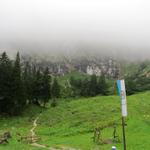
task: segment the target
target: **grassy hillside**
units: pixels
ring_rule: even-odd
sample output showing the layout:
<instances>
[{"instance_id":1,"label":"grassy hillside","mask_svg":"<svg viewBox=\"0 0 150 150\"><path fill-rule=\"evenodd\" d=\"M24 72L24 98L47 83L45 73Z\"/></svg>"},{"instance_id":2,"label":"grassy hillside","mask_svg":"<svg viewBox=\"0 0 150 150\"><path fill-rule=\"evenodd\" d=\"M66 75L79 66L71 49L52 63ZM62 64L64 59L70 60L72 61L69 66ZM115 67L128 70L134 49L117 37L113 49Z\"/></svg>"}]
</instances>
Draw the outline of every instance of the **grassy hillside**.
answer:
<instances>
[{"instance_id":1,"label":"grassy hillside","mask_svg":"<svg viewBox=\"0 0 150 150\"><path fill-rule=\"evenodd\" d=\"M0 118L0 132L2 133L5 131L11 131L12 135L12 139L9 140L9 144L4 145L0 145L0 149L13 150L19 149L30 150L41 150L45 148L40 148L34 147L24 142L18 142L16 133L19 133L23 136L30 134L30 130L32 127L32 123L37 116L42 112L37 123L38 125L35 130L36 134L42 139L37 142L51 147L55 147L59 148L66 147L72 147L77 149L86 150L92 150L90 149L99 150L106 150L111 149L111 144L98 145L93 142L93 129L96 127L106 127L102 132L102 136L103 140L111 139L113 132L113 123L117 124L117 131L121 140L122 138L120 104L120 100L118 96L100 96L92 98L83 98L75 100L60 100L58 107L52 108L42 109L35 106L30 107L21 117L7 118ZM150 146L150 108L150 92L146 92L127 97L128 103L128 114L126 131L127 141L127 146L128 150L148 150ZM118 149L122 149L122 143L117 143L116 145Z\"/></svg>"}]
</instances>

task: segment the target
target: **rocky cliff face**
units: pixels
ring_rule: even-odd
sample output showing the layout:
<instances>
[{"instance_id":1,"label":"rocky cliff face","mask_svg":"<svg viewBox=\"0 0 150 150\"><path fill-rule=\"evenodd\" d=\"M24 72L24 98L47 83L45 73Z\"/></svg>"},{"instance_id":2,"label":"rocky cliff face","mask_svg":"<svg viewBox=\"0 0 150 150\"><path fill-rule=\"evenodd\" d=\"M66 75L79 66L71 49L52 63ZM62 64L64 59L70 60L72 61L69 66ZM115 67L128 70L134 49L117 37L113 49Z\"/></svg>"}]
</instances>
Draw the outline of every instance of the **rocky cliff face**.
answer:
<instances>
[{"instance_id":1,"label":"rocky cliff face","mask_svg":"<svg viewBox=\"0 0 150 150\"><path fill-rule=\"evenodd\" d=\"M118 76L119 70L117 62L113 59L112 58L98 59L94 58L86 59L88 58L72 59L64 59L58 60L54 62L53 62L49 60L45 60L35 59L27 57L24 57L24 62L26 61L30 61L38 66L38 67L43 68L48 67L50 72L50 73L59 75L63 75L72 71L76 71L74 70L90 75L96 74L95 75L99 76L103 74L104 74L107 76L109 76L115 78Z\"/></svg>"}]
</instances>

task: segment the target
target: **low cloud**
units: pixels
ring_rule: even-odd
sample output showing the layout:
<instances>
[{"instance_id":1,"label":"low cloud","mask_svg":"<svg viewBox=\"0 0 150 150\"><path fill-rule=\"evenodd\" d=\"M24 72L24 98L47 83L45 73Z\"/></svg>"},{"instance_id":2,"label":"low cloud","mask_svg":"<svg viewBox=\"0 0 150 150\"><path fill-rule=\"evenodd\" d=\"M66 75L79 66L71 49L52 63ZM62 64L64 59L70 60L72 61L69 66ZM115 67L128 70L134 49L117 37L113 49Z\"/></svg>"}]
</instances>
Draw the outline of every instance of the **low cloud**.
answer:
<instances>
[{"instance_id":1,"label":"low cloud","mask_svg":"<svg viewBox=\"0 0 150 150\"><path fill-rule=\"evenodd\" d=\"M134 0L128 0L124 1L116 0L113 1L109 0L75 0L26 0L0 0L0 18L1 22L0 27L0 51L8 51L12 56L15 51L20 51L23 53L49 56L58 55L70 56L91 55L97 55L101 56L104 55L117 57L136 60L139 59L150 59L150 9L149 11L150 1Z\"/></svg>"}]
</instances>

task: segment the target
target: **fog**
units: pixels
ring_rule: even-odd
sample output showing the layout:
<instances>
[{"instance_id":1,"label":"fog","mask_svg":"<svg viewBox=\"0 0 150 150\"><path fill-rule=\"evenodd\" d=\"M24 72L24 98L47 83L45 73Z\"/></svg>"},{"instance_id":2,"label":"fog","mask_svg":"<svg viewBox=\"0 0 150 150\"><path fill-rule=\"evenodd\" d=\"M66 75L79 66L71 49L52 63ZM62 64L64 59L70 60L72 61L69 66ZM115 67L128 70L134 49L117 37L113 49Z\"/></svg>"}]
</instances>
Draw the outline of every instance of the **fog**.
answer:
<instances>
[{"instance_id":1,"label":"fog","mask_svg":"<svg viewBox=\"0 0 150 150\"><path fill-rule=\"evenodd\" d=\"M124 58L133 60L142 59L150 59L150 0L77 0L0 0L0 52L5 50L12 55L17 51L24 53L34 54L42 56L47 56L62 55L67 56L94 55L101 56L105 55Z\"/></svg>"}]
</instances>

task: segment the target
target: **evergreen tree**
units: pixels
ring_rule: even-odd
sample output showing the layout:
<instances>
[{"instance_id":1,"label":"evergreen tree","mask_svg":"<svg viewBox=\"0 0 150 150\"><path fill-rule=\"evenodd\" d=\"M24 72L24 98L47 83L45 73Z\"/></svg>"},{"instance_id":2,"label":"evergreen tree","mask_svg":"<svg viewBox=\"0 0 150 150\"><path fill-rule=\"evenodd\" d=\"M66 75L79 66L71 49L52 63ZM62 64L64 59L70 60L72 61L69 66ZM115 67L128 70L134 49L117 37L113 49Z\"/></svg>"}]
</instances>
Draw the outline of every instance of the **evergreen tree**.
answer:
<instances>
[{"instance_id":1,"label":"evergreen tree","mask_svg":"<svg viewBox=\"0 0 150 150\"><path fill-rule=\"evenodd\" d=\"M72 75L70 78L70 84L71 86L75 86L75 84L76 82L74 77Z\"/></svg>"},{"instance_id":2,"label":"evergreen tree","mask_svg":"<svg viewBox=\"0 0 150 150\"><path fill-rule=\"evenodd\" d=\"M89 87L90 85L89 90L89 96L93 96L97 95L97 79L96 75L92 75L90 80Z\"/></svg>"},{"instance_id":3,"label":"evergreen tree","mask_svg":"<svg viewBox=\"0 0 150 150\"><path fill-rule=\"evenodd\" d=\"M136 84L136 83L132 77L126 77L125 82L127 95L131 95L135 93L137 91Z\"/></svg>"},{"instance_id":4,"label":"evergreen tree","mask_svg":"<svg viewBox=\"0 0 150 150\"><path fill-rule=\"evenodd\" d=\"M43 97L42 95L44 104L45 107L46 102L48 102L51 97L51 90L50 92L51 88L51 76L49 74L49 70L50 69L46 68L43 75L43 86L42 93Z\"/></svg>"},{"instance_id":5,"label":"evergreen tree","mask_svg":"<svg viewBox=\"0 0 150 150\"><path fill-rule=\"evenodd\" d=\"M32 93L33 99L33 103L39 105L40 105L40 101L41 101L43 94L42 96L43 86L43 77L40 69L38 69L36 73L34 71L35 74L32 89L33 87L33 95Z\"/></svg>"},{"instance_id":6,"label":"evergreen tree","mask_svg":"<svg viewBox=\"0 0 150 150\"><path fill-rule=\"evenodd\" d=\"M52 94L52 98L53 100L51 106L54 107L55 107L57 103L56 104L56 99L60 97L60 85L59 85L56 77L55 77L53 82L51 90Z\"/></svg>"},{"instance_id":7,"label":"evergreen tree","mask_svg":"<svg viewBox=\"0 0 150 150\"><path fill-rule=\"evenodd\" d=\"M5 51L4 53L2 53L0 60L0 112L3 113L10 113L10 109L13 107L12 98L11 99L12 95L12 88L11 90L12 84L12 64Z\"/></svg>"},{"instance_id":8,"label":"evergreen tree","mask_svg":"<svg viewBox=\"0 0 150 150\"><path fill-rule=\"evenodd\" d=\"M97 90L98 88L98 93L96 94L108 95L108 87L105 77L106 76L102 74L99 79L98 83L98 87Z\"/></svg>"},{"instance_id":9,"label":"evergreen tree","mask_svg":"<svg viewBox=\"0 0 150 150\"><path fill-rule=\"evenodd\" d=\"M56 77L55 77L53 82L51 91L52 93L52 98L59 98L60 96L60 85L59 85Z\"/></svg>"},{"instance_id":10,"label":"evergreen tree","mask_svg":"<svg viewBox=\"0 0 150 150\"><path fill-rule=\"evenodd\" d=\"M70 83L72 91L72 96L75 97L77 96L81 96L82 80L80 79L76 79L72 76L71 75L70 82Z\"/></svg>"},{"instance_id":11,"label":"evergreen tree","mask_svg":"<svg viewBox=\"0 0 150 150\"><path fill-rule=\"evenodd\" d=\"M87 78L82 81L81 92L81 96L87 96L85 97L89 96L90 92L90 80L89 82L88 78Z\"/></svg>"},{"instance_id":12,"label":"evergreen tree","mask_svg":"<svg viewBox=\"0 0 150 150\"><path fill-rule=\"evenodd\" d=\"M23 87L23 83L21 75L20 57L19 53L19 51L16 56L16 61L15 59L12 75L12 79L13 77L12 84L12 91L13 93L12 98L14 105L14 107L12 109L11 113L13 114L17 114L21 112L26 103Z\"/></svg>"},{"instance_id":13,"label":"evergreen tree","mask_svg":"<svg viewBox=\"0 0 150 150\"><path fill-rule=\"evenodd\" d=\"M136 78L134 78L133 82L135 83L132 85L135 91L140 92L145 91L150 89L150 78L145 76L146 75L141 75L137 76Z\"/></svg>"},{"instance_id":14,"label":"evergreen tree","mask_svg":"<svg viewBox=\"0 0 150 150\"><path fill-rule=\"evenodd\" d=\"M74 77L72 76L71 76L69 81L71 88L71 96L74 97L76 96L76 92L75 92L77 88L76 85L76 81Z\"/></svg>"},{"instance_id":15,"label":"evergreen tree","mask_svg":"<svg viewBox=\"0 0 150 150\"><path fill-rule=\"evenodd\" d=\"M23 78L23 82L26 99L28 100L28 103L32 103L32 100L33 96L32 98L33 90L33 86L32 88L33 84L33 78L31 66L29 62L26 62L24 67Z\"/></svg>"}]
</instances>

